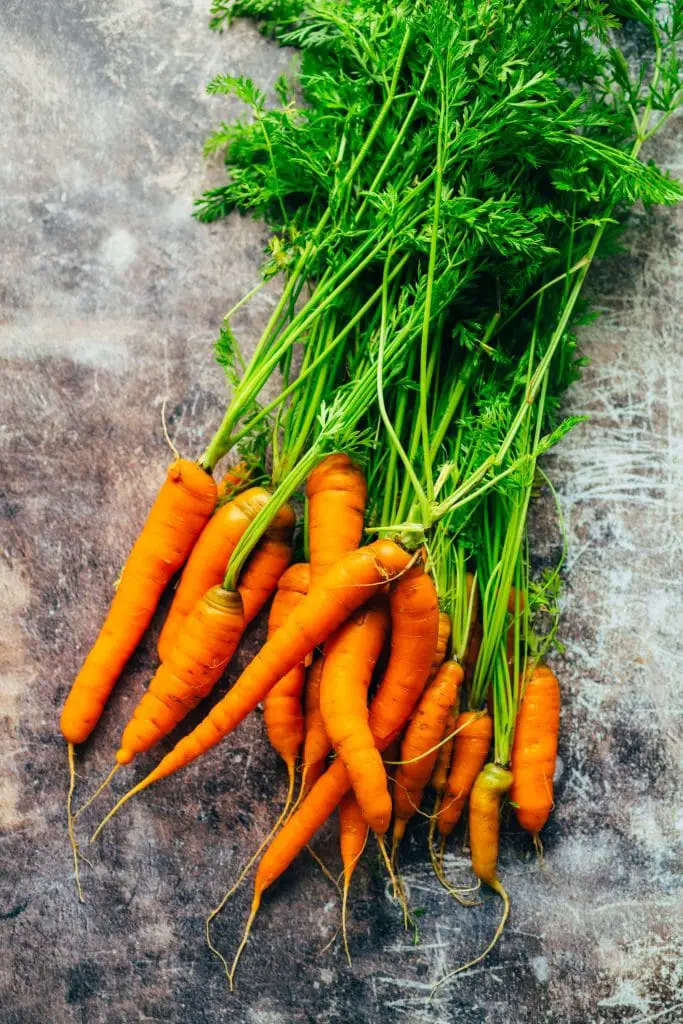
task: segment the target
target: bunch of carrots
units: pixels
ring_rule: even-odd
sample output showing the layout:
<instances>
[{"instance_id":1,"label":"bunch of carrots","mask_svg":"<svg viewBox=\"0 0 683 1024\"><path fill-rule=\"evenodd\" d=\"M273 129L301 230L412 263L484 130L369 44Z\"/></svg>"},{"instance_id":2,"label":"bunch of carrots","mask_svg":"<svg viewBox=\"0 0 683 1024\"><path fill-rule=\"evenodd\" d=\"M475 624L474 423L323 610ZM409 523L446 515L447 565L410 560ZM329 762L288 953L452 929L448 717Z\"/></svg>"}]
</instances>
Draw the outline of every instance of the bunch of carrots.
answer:
<instances>
[{"instance_id":1,"label":"bunch of carrots","mask_svg":"<svg viewBox=\"0 0 683 1024\"><path fill-rule=\"evenodd\" d=\"M483 883L503 898L501 923L481 960L498 940L510 912L510 899L498 876L499 824L506 800L536 846L551 811L560 714L560 684L545 659L558 643L560 561L540 574L531 571L529 507L544 488L554 493L539 460L579 421L559 418L560 398L581 370L573 330L584 314L581 296L585 276L631 202L677 202L681 188L638 158L658 109L666 118L680 100L679 70L672 55L683 33L680 5L672 4L668 21L646 3L621 5L655 38L657 57L650 73L632 77L611 36L616 18L592 3L408 3L396 9L376 0L354 0L343 24L331 4L215 1L214 28L236 13L256 15L270 34L303 50L301 81L308 106L299 111L286 83L279 86L282 109L269 109L253 82L217 76L210 91L237 93L252 109L252 121L219 129L208 148L224 146L231 180L199 201L198 214L208 220L234 207L265 217L273 231L262 279L282 274L282 294L250 359L245 358L232 327L233 316L259 291L259 284L227 315L215 348L232 390L222 424L197 461L175 456L122 573L107 618L67 697L60 721L71 765L66 817L80 896L77 817L110 786L115 775L170 734L227 672L247 625L269 604L267 640L228 691L149 773L121 796L92 837L133 797L207 754L262 703L267 738L286 766L288 785L283 811L235 884L258 859L251 911L232 966L212 944L210 926L236 885L207 919L207 938L232 979L263 896L326 822L338 810L344 945L350 881L371 833L375 837L409 927L412 918L398 866L401 841L416 814L428 816L428 855L444 888L466 906ZM113 769L78 812L74 812L75 748L90 737L120 676L174 579L174 598L158 640L159 667L123 729ZM444 874L444 843L467 812L474 885L460 890ZM263 406L262 388L279 373L279 395ZM232 467L216 483L216 466L228 455Z\"/></svg>"}]
</instances>

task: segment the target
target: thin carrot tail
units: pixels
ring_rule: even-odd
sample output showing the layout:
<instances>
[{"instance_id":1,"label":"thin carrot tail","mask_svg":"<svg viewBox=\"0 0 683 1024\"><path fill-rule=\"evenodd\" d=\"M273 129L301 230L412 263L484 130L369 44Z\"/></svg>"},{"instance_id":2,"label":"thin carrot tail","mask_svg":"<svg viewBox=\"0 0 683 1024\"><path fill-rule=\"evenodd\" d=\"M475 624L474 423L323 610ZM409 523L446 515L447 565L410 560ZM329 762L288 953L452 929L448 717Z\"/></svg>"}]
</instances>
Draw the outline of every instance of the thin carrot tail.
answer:
<instances>
[{"instance_id":1,"label":"thin carrot tail","mask_svg":"<svg viewBox=\"0 0 683 1024\"><path fill-rule=\"evenodd\" d=\"M140 792L159 779L165 776L162 774L157 774L158 769L155 770L124 794L105 816L100 822L91 836L90 843L94 843L102 830L115 814L120 810L123 805L135 795Z\"/></svg>"},{"instance_id":2,"label":"thin carrot tail","mask_svg":"<svg viewBox=\"0 0 683 1024\"><path fill-rule=\"evenodd\" d=\"M321 870L323 874L334 886L339 893L339 881L333 875L327 867L322 859L312 847L309 843L305 848L309 854Z\"/></svg>"},{"instance_id":3,"label":"thin carrot tail","mask_svg":"<svg viewBox=\"0 0 683 1024\"><path fill-rule=\"evenodd\" d=\"M504 906L502 916L495 933L491 941L484 951L472 960L448 973L435 984L430 994L429 1001L431 1002L436 992L445 984L455 976L469 969L484 960L494 948L502 934L510 914L510 901L509 896L503 885L496 877L486 882L502 898Z\"/></svg>"},{"instance_id":4,"label":"thin carrot tail","mask_svg":"<svg viewBox=\"0 0 683 1024\"><path fill-rule=\"evenodd\" d=\"M234 895L255 862L288 815L293 796L295 779L294 766L288 765L289 779L287 795L283 809L280 815L271 830L248 861L233 886L226 892L221 900L211 911L205 921L205 939L208 947L215 956L222 962L226 976L230 982L230 966L221 952L213 943L211 936L211 923L222 911L230 898Z\"/></svg>"},{"instance_id":5,"label":"thin carrot tail","mask_svg":"<svg viewBox=\"0 0 683 1024\"><path fill-rule=\"evenodd\" d=\"M350 876L347 874L344 879L342 898L341 918L341 922L343 942L346 958L349 966L352 967L352 961L349 948L347 926L347 914L348 896L350 885Z\"/></svg>"},{"instance_id":6,"label":"thin carrot tail","mask_svg":"<svg viewBox=\"0 0 683 1024\"><path fill-rule=\"evenodd\" d=\"M117 762L100 785L95 791L79 809L74 816L74 822L77 821L80 816L99 796L105 789L107 789L116 773L122 765Z\"/></svg>"},{"instance_id":7,"label":"thin carrot tail","mask_svg":"<svg viewBox=\"0 0 683 1024\"><path fill-rule=\"evenodd\" d=\"M73 797L75 786L75 765L74 744L68 741L67 746L69 773L69 784L66 809L67 813L67 825L69 840L73 855L75 880L79 901L84 904L85 901L80 879L79 860L79 851L78 844L75 837L75 830L74 826L75 820L73 813Z\"/></svg>"},{"instance_id":8,"label":"thin carrot tail","mask_svg":"<svg viewBox=\"0 0 683 1024\"><path fill-rule=\"evenodd\" d=\"M227 974L230 991L234 992L234 977L239 961L248 941L253 923L260 906L261 896L260 892L255 891L249 915L242 938L237 950L230 969Z\"/></svg>"}]
</instances>

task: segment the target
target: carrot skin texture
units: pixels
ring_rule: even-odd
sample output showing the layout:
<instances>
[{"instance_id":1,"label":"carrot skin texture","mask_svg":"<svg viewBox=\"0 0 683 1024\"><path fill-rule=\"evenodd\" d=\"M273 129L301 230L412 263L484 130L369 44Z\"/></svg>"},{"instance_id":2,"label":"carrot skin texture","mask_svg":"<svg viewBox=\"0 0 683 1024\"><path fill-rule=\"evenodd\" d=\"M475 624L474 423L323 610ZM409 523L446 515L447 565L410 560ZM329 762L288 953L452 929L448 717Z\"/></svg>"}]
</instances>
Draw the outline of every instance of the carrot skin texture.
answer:
<instances>
[{"instance_id":1,"label":"carrot skin texture","mask_svg":"<svg viewBox=\"0 0 683 1024\"><path fill-rule=\"evenodd\" d=\"M61 729L68 742L80 744L88 737L97 723L115 683L151 621L159 600L170 579L183 565L215 507L217 490L214 480L194 462L179 458L169 466L167 477L156 498L140 534L127 560L104 624L69 693L60 720Z\"/></svg>"},{"instance_id":2,"label":"carrot skin texture","mask_svg":"<svg viewBox=\"0 0 683 1024\"><path fill-rule=\"evenodd\" d=\"M295 520L295 513L288 504L280 509L255 549L240 576L238 588L243 600L245 623L249 624L261 610L275 591L280 578L291 562L293 553L291 538Z\"/></svg>"},{"instance_id":3,"label":"carrot skin texture","mask_svg":"<svg viewBox=\"0 0 683 1024\"><path fill-rule=\"evenodd\" d=\"M274 749L278 752L289 768L293 770L298 752L303 740L304 724L301 700L305 677L305 662L301 661L274 686L264 700L264 722L269 740ZM299 604L308 591L310 584L310 565L299 563L290 567L280 578L269 616L268 627L268 638L275 633Z\"/></svg>"},{"instance_id":4,"label":"carrot skin texture","mask_svg":"<svg viewBox=\"0 0 683 1024\"><path fill-rule=\"evenodd\" d=\"M331 744L326 732L320 708L320 690L324 660L324 654L316 654L307 674L304 703L305 709L304 740L302 758L302 785L304 793L308 792L312 786L323 773L327 757L331 749Z\"/></svg>"},{"instance_id":5,"label":"carrot skin texture","mask_svg":"<svg viewBox=\"0 0 683 1024\"><path fill-rule=\"evenodd\" d=\"M226 498L229 500L235 496L235 492L238 492L244 489L252 476L252 471L249 465L243 459L228 470L219 482L217 486L217 499L220 501Z\"/></svg>"},{"instance_id":6,"label":"carrot skin texture","mask_svg":"<svg viewBox=\"0 0 683 1024\"><path fill-rule=\"evenodd\" d=\"M391 652L385 673L370 706L369 720L379 752L385 751L404 726L421 694L435 654L438 629L438 602L432 581L418 566L404 573L392 587L390 598L392 618ZM342 798L351 788L351 782L341 759L336 759L312 788L300 806L276 836L260 862L255 881L256 898L281 875L332 813ZM424 617L430 621L431 642L426 641L427 629L423 629L418 646L422 647L422 662L420 666L412 663L410 648L416 640L402 619L420 618L420 607Z\"/></svg>"},{"instance_id":7,"label":"carrot skin texture","mask_svg":"<svg viewBox=\"0 0 683 1024\"><path fill-rule=\"evenodd\" d=\"M208 590L222 583L229 560L238 542L250 523L269 500L270 495L264 488L257 487L249 489L217 509L203 530L190 555L175 592L174 598L158 640L157 651L162 662L169 656L183 623L196 604Z\"/></svg>"},{"instance_id":8,"label":"carrot skin texture","mask_svg":"<svg viewBox=\"0 0 683 1024\"><path fill-rule=\"evenodd\" d=\"M394 794L394 840L399 841L405 830L405 826L418 809L434 768L439 752L438 748L432 750L444 736L451 711L458 697L464 674L461 666L455 659L442 664L436 676L427 687L409 724L402 742L400 760L407 763L401 764L397 767ZM427 750L432 752L421 757Z\"/></svg>"},{"instance_id":9,"label":"carrot skin texture","mask_svg":"<svg viewBox=\"0 0 683 1024\"><path fill-rule=\"evenodd\" d=\"M442 796L446 788L448 776L450 772L455 738L455 736L443 743L439 748L432 775L429 783L430 787L438 796ZM448 716L444 732L445 736L454 733L456 726L456 719L453 709ZM455 710L457 711L457 704Z\"/></svg>"},{"instance_id":10,"label":"carrot skin texture","mask_svg":"<svg viewBox=\"0 0 683 1024\"><path fill-rule=\"evenodd\" d=\"M384 832L391 817L391 804L384 766L368 723L367 693L376 663L385 643L389 624L387 604L383 596L375 596L340 628L326 643L320 691L320 710L327 735L346 767L365 820L372 830Z\"/></svg>"},{"instance_id":11,"label":"carrot skin texture","mask_svg":"<svg viewBox=\"0 0 683 1024\"><path fill-rule=\"evenodd\" d=\"M313 584L324 577L326 571L352 550L357 549L363 535L365 510L367 498L367 487L362 471L345 453L335 453L324 458L309 476L307 482L309 550Z\"/></svg>"},{"instance_id":12,"label":"carrot skin texture","mask_svg":"<svg viewBox=\"0 0 683 1024\"><path fill-rule=\"evenodd\" d=\"M443 612L439 612L439 619L437 645L429 677L429 683L435 677L445 660L451 633L451 621L449 616Z\"/></svg>"},{"instance_id":13,"label":"carrot skin texture","mask_svg":"<svg viewBox=\"0 0 683 1024\"><path fill-rule=\"evenodd\" d=\"M485 762L488 755L493 734L493 720L488 713L468 711L461 714L456 721L456 728L460 730L455 736L451 769L443 799L437 818L437 825L440 833L445 836L451 833L460 819L473 785Z\"/></svg>"},{"instance_id":14,"label":"carrot skin texture","mask_svg":"<svg viewBox=\"0 0 683 1024\"><path fill-rule=\"evenodd\" d=\"M503 795L510 790L514 778L510 771L494 763L487 763L479 774L472 789L469 811L469 831L472 865L474 872L481 880L497 889L497 868L500 820L500 805Z\"/></svg>"},{"instance_id":15,"label":"carrot skin texture","mask_svg":"<svg viewBox=\"0 0 683 1024\"><path fill-rule=\"evenodd\" d=\"M182 739L143 782L142 788L173 773L216 745L246 717L282 677L306 657L367 600L373 586L379 586L405 570L410 561L410 555L392 541L381 540L350 553L328 572L319 585L315 585L280 630L267 641L228 693L190 734Z\"/></svg>"},{"instance_id":16,"label":"carrot skin texture","mask_svg":"<svg viewBox=\"0 0 683 1024\"><path fill-rule=\"evenodd\" d=\"M369 830L364 818L360 807L353 792L349 791L341 800L339 807L339 829L340 847L345 883L348 883L365 846Z\"/></svg>"},{"instance_id":17,"label":"carrot skin texture","mask_svg":"<svg viewBox=\"0 0 683 1024\"><path fill-rule=\"evenodd\" d=\"M515 813L520 826L535 836L543 828L553 807L553 784L560 719L560 689L558 680L552 671L545 666L538 666L527 681L517 719L512 754L512 764L513 782L510 796L515 808Z\"/></svg>"},{"instance_id":18,"label":"carrot skin texture","mask_svg":"<svg viewBox=\"0 0 683 1024\"><path fill-rule=\"evenodd\" d=\"M116 757L118 764L128 764L138 754L144 752L169 733L209 693L224 671L240 641L244 628L244 616L240 594L216 586L207 591L184 621L170 655L160 666L124 730Z\"/></svg>"}]
</instances>

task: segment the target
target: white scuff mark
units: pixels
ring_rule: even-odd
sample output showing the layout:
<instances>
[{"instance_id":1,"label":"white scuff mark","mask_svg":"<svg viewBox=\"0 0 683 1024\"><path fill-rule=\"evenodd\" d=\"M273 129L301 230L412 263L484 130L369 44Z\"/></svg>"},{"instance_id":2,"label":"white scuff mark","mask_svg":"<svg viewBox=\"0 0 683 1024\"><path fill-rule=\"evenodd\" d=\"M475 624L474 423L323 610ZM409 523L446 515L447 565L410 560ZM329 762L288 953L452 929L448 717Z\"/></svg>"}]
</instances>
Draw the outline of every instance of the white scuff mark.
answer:
<instances>
[{"instance_id":1,"label":"white scuff mark","mask_svg":"<svg viewBox=\"0 0 683 1024\"><path fill-rule=\"evenodd\" d=\"M100 248L100 260L111 270L118 273L123 273L134 263L137 255L137 243L133 235L126 229L121 227L116 229L105 239Z\"/></svg>"},{"instance_id":2,"label":"white scuff mark","mask_svg":"<svg viewBox=\"0 0 683 1024\"><path fill-rule=\"evenodd\" d=\"M609 997L598 1001L597 1006L602 1007L633 1007L642 1012L649 1010L649 1002L640 992L635 982L631 979L620 979L617 983L617 987L613 994Z\"/></svg>"}]
</instances>

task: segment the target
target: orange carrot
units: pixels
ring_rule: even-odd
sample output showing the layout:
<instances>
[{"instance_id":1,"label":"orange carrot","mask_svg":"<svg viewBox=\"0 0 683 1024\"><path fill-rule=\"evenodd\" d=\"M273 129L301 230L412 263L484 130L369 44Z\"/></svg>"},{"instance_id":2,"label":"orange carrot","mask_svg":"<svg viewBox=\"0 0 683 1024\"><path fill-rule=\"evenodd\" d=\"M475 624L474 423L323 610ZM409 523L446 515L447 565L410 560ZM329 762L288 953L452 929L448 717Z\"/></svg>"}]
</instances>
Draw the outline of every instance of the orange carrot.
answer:
<instances>
[{"instance_id":1,"label":"orange carrot","mask_svg":"<svg viewBox=\"0 0 683 1024\"><path fill-rule=\"evenodd\" d=\"M438 745L444 735L449 716L458 697L463 678L463 669L456 660L450 660L442 665L433 681L428 685L408 726L402 743L400 759L402 763L398 766L395 777L393 843L395 848L404 836L406 826L419 807L440 751Z\"/></svg>"},{"instance_id":2,"label":"orange carrot","mask_svg":"<svg viewBox=\"0 0 683 1024\"><path fill-rule=\"evenodd\" d=\"M278 511L246 565L240 576L238 589L242 597L246 625L251 622L273 594L280 578L292 560L292 550L291 537L295 521L295 513L289 505L284 505Z\"/></svg>"},{"instance_id":3,"label":"orange carrot","mask_svg":"<svg viewBox=\"0 0 683 1024\"><path fill-rule=\"evenodd\" d=\"M348 894L352 876L365 848L369 831L361 810L353 792L349 792L342 799L339 806L339 821L340 847L343 869L342 918L342 929L345 952L350 966L351 960L348 942L347 925L347 916Z\"/></svg>"},{"instance_id":4,"label":"orange carrot","mask_svg":"<svg viewBox=\"0 0 683 1024\"><path fill-rule=\"evenodd\" d=\"M547 820L553 805L553 783L560 718L560 690L557 678L547 666L538 666L527 681L517 718L512 755L512 766L513 782L510 797L515 807L515 813L521 827L537 836Z\"/></svg>"},{"instance_id":5,"label":"orange carrot","mask_svg":"<svg viewBox=\"0 0 683 1024\"><path fill-rule=\"evenodd\" d=\"M254 487L245 491L216 511L202 532L188 560L175 593L174 599L159 637L157 648L162 663L170 654L181 626L196 604L209 589L222 583L228 562L237 543L259 511L268 503L270 495L263 487Z\"/></svg>"},{"instance_id":6,"label":"orange carrot","mask_svg":"<svg viewBox=\"0 0 683 1024\"><path fill-rule=\"evenodd\" d=\"M302 760L301 794L305 795L325 770L325 763L331 748L320 709L320 688L325 655L316 655L308 670L305 694L305 713L304 740Z\"/></svg>"},{"instance_id":7,"label":"orange carrot","mask_svg":"<svg viewBox=\"0 0 683 1024\"><path fill-rule=\"evenodd\" d=\"M240 594L217 586L210 589L197 603L182 625L170 654L158 669L124 730L116 759L119 764L128 764L138 754L144 752L169 733L209 693L224 671L238 645L244 629L244 614Z\"/></svg>"},{"instance_id":8,"label":"orange carrot","mask_svg":"<svg viewBox=\"0 0 683 1024\"><path fill-rule=\"evenodd\" d=\"M232 500L240 491L244 489L252 476L252 469L246 461L241 460L228 470L217 486L217 499L220 503L225 500Z\"/></svg>"},{"instance_id":9,"label":"orange carrot","mask_svg":"<svg viewBox=\"0 0 683 1024\"><path fill-rule=\"evenodd\" d=\"M430 672L429 682L435 677L441 666L444 663L451 634L451 620L449 614L440 611L439 616L438 634L436 650Z\"/></svg>"},{"instance_id":10,"label":"orange carrot","mask_svg":"<svg viewBox=\"0 0 683 1024\"><path fill-rule=\"evenodd\" d=\"M224 698L216 704L206 717L188 736L184 737L149 775L122 797L96 830L96 834L122 804L136 793L190 763L217 744L245 718L283 676L305 658L367 600L373 590L406 570L411 561L411 556L391 540L380 540L346 555L302 601L279 630L268 640ZM433 643L426 665L431 663L436 642L437 621L435 616Z\"/></svg>"},{"instance_id":11,"label":"orange carrot","mask_svg":"<svg viewBox=\"0 0 683 1024\"><path fill-rule=\"evenodd\" d=\"M331 454L323 459L308 477L306 488L308 504L308 534L310 558L313 584L323 578L326 571L349 552L357 548L363 535L365 507L367 498L367 487L361 470L345 453Z\"/></svg>"},{"instance_id":12,"label":"orange carrot","mask_svg":"<svg viewBox=\"0 0 683 1024\"><path fill-rule=\"evenodd\" d=\"M439 748L435 764L429 784L431 788L440 798L445 791L448 777L450 772L453 749L455 738L453 734L456 728L456 718L452 708L447 718L443 736L451 736ZM457 701L454 709L457 711Z\"/></svg>"},{"instance_id":13,"label":"orange carrot","mask_svg":"<svg viewBox=\"0 0 683 1024\"><path fill-rule=\"evenodd\" d=\"M461 714L456 721L457 734L454 741L453 758L445 795L437 816L437 825L442 836L450 834L461 817L468 796L489 752L493 731L493 721L488 712L467 711Z\"/></svg>"},{"instance_id":14,"label":"orange carrot","mask_svg":"<svg viewBox=\"0 0 683 1024\"><path fill-rule=\"evenodd\" d=\"M367 692L375 665L384 645L389 624L386 601L383 595L377 595L345 623L326 643L320 693L320 708L327 735L346 767L365 820L374 831L384 832L391 815L391 799L387 790L386 774L380 753L375 746L368 722Z\"/></svg>"},{"instance_id":15,"label":"orange carrot","mask_svg":"<svg viewBox=\"0 0 683 1024\"><path fill-rule=\"evenodd\" d=\"M270 743L284 760L291 778L293 778L298 752L303 740L304 723L301 702L305 673L304 661L300 662L275 685L264 700L264 722ZM310 566L304 562L290 567L280 578L269 616L268 627L268 637L272 637L301 601L307 592L310 584Z\"/></svg>"},{"instance_id":16,"label":"orange carrot","mask_svg":"<svg viewBox=\"0 0 683 1024\"><path fill-rule=\"evenodd\" d=\"M126 562L106 620L69 693L60 720L62 731L68 743L79 744L90 735L119 676L150 622L162 593L174 573L182 566L207 522L216 503L216 483L198 464L179 458L169 467L167 479L161 488L140 534Z\"/></svg>"}]
</instances>

